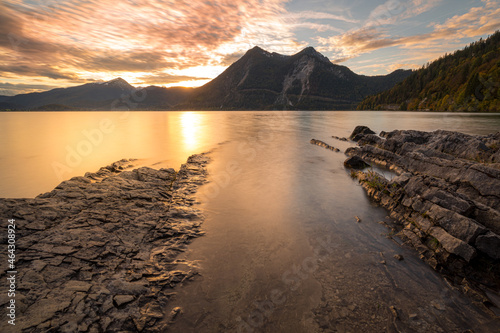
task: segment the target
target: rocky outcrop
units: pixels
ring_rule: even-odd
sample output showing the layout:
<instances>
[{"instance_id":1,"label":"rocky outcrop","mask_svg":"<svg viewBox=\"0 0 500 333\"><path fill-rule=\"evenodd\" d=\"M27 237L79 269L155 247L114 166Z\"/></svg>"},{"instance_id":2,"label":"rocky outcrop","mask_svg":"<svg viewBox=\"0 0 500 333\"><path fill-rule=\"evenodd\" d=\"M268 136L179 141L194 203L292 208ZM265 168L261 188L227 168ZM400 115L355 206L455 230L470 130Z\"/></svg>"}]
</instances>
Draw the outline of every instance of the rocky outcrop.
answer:
<instances>
[{"instance_id":1,"label":"rocky outcrop","mask_svg":"<svg viewBox=\"0 0 500 333\"><path fill-rule=\"evenodd\" d=\"M358 140L358 147L352 147L346 150L347 156L355 156L367 162L393 170L398 175L390 180L372 171L354 173L369 195L391 211L391 216L400 222L403 228L400 232L400 236L412 244L433 267L462 277L471 275L471 267L482 269L489 282L499 289L500 231L500 133L483 136L477 136L441 130L429 132L407 130L403 131L383 132L379 135L369 134L369 130L357 127L352 137ZM477 280L477 270L473 271Z\"/></svg>"},{"instance_id":2,"label":"rocky outcrop","mask_svg":"<svg viewBox=\"0 0 500 333\"><path fill-rule=\"evenodd\" d=\"M192 155L177 173L174 169L155 169L143 167L130 171L122 171L132 164L126 159L95 172L63 182L52 191L31 199L0 199L1 220L15 219L16 228L17 316L15 329L20 332L37 332L46 331L69 332L163 332L168 324L169 315L164 312L175 285L193 277L197 273L190 263L176 258L193 238L201 235L200 225L204 217L195 206L194 192L205 182L208 155ZM1 316L6 319L6 283L0 285L1 302ZM5 281L7 268L2 261L1 279ZM6 320L1 320L0 331L8 331ZM7 243L6 233L2 233L2 245Z\"/></svg>"}]
</instances>

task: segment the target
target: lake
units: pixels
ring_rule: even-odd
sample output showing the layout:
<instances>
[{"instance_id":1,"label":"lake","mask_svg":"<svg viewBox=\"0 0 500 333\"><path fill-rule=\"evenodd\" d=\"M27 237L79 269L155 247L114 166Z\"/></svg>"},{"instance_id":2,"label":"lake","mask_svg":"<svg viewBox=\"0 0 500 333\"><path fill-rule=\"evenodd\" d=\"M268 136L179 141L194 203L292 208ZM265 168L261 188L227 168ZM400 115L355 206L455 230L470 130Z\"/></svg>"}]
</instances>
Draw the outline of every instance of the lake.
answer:
<instances>
[{"instance_id":1,"label":"lake","mask_svg":"<svg viewBox=\"0 0 500 333\"><path fill-rule=\"evenodd\" d=\"M366 125L377 132L398 129L432 130L443 129L475 134L487 134L500 130L500 114L478 114L390 112L92 112L0 113L0 171L0 197L32 197L51 190L63 180L92 171L123 158L138 158L137 165L169 166L176 169L192 154L211 150L210 182L201 188L199 195L206 217L203 227L207 235L193 241L181 258L196 262L200 276L177 290L170 306L182 306L183 313L172 328L176 332L316 332L321 325L339 331L382 330L391 325L417 331L460 331L471 328L485 332L493 331L498 324L468 299L448 286L444 279L419 259L418 254L389 237L389 230L378 222L390 222L384 209L375 206L343 167L344 155L310 144L312 137L344 150L353 143L334 140L331 136L348 137L356 125ZM391 305L397 310L403 324L393 322L390 311ZM394 260L394 254L404 255L404 261ZM353 216L359 216L362 222L358 224Z\"/></svg>"}]
</instances>

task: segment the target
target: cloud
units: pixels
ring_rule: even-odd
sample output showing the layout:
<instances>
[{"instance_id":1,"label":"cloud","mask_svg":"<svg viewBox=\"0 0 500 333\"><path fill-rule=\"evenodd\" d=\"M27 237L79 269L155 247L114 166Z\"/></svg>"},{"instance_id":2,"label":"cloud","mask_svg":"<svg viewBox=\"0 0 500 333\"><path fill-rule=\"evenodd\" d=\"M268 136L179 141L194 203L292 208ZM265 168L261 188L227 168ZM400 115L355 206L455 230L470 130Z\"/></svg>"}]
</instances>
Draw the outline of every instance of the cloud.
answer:
<instances>
[{"instance_id":1,"label":"cloud","mask_svg":"<svg viewBox=\"0 0 500 333\"><path fill-rule=\"evenodd\" d=\"M153 85L157 84L162 85L169 85L174 83L186 81L203 80L209 80L210 78L197 77L181 75L174 75L166 73L159 73L157 74L150 74L138 77L139 82L148 82L148 84Z\"/></svg>"},{"instance_id":2,"label":"cloud","mask_svg":"<svg viewBox=\"0 0 500 333\"><path fill-rule=\"evenodd\" d=\"M442 0L388 0L383 4L378 6L372 10L366 23L365 26L368 27L385 25L394 24L408 18L417 16L428 11L442 2Z\"/></svg>"},{"instance_id":3,"label":"cloud","mask_svg":"<svg viewBox=\"0 0 500 333\"><path fill-rule=\"evenodd\" d=\"M284 16L289 19L300 20L306 19L325 20L331 20L342 21L350 23L359 23L359 20L354 19L347 17L323 12L311 11L301 11L299 12L293 12L285 14Z\"/></svg>"},{"instance_id":4,"label":"cloud","mask_svg":"<svg viewBox=\"0 0 500 333\"><path fill-rule=\"evenodd\" d=\"M398 47L404 50L418 50L423 53L423 58L427 57L427 61L431 60L430 56L437 52L442 54L450 44L455 45L465 38L473 38L485 34L492 33L500 28L500 9L497 1L485 0L484 6L472 8L465 14L455 16L446 20L443 24L433 24L431 32L407 36L390 36L383 27L374 25L372 18L381 12L380 5L371 12L369 23L361 28L355 29L339 35L326 38L317 38L322 50L326 50L334 53L333 61L338 60L351 59L363 54L379 49L389 47ZM418 0L412 0L413 7L405 7L394 16L404 17L412 13L419 13L432 7L428 1ZM456 43L450 43L450 36L454 36L453 41ZM386 18L383 22L389 22L391 18ZM384 6L394 0L389 0Z\"/></svg>"},{"instance_id":5,"label":"cloud","mask_svg":"<svg viewBox=\"0 0 500 333\"><path fill-rule=\"evenodd\" d=\"M147 72L188 68L194 66L205 66L227 64L228 57L256 45L278 52L295 50L298 43L294 39L293 28L287 25L283 18L286 0L215 0L211 1L193 0L75 0L64 2L33 2L29 0L8 0L3 2L0 14L0 67L5 72L31 76L36 74L54 79L66 78L76 72L74 79L101 75L106 72L113 74ZM42 67L49 69L41 72Z\"/></svg>"}]
</instances>

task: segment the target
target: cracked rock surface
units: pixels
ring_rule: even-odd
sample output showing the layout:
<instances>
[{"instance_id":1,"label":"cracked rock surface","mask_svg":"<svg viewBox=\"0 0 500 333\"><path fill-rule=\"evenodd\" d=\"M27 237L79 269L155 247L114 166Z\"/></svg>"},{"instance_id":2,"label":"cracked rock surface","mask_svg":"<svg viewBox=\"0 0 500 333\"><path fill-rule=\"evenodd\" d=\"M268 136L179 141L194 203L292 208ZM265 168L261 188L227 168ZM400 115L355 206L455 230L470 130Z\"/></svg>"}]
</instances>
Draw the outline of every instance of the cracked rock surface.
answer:
<instances>
[{"instance_id":1,"label":"cracked rock surface","mask_svg":"<svg viewBox=\"0 0 500 333\"><path fill-rule=\"evenodd\" d=\"M175 285L193 277L197 273L194 264L175 258L193 238L202 235L200 228L203 218L194 196L199 186L206 182L208 155L192 155L177 173L174 169L155 169L143 167L130 171L122 171L132 165L130 160L122 160L98 171L64 181L52 191L30 199L0 199L0 213L2 220L15 219L16 227L16 327L17 332L163 332L171 319L163 310L171 297ZM0 315L6 319L7 287L4 282L0 286ZM6 280L7 263L1 262L1 280ZM1 320L0 331L7 331L7 320ZM1 233L1 244L7 244L7 233Z\"/></svg>"}]
</instances>

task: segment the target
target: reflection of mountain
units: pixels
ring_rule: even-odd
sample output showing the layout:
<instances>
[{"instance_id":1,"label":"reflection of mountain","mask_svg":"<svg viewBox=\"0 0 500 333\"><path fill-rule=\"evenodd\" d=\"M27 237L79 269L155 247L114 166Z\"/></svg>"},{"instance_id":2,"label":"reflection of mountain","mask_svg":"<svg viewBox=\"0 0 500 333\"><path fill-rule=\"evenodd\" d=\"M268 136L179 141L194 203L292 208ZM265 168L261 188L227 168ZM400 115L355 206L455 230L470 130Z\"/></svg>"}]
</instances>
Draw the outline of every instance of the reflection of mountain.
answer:
<instances>
[{"instance_id":1,"label":"reflection of mountain","mask_svg":"<svg viewBox=\"0 0 500 333\"><path fill-rule=\"evenodd\" d=\"M399 70L385 76L365 76L356 74L346 67L333 64L311 46L294 55L288 56L268 52L258 47L254 47L216 78L202 87L196 88L182 88L178 87L168 88L153 86L142 88L135 88L122 79L118 78L107 82L91 83L69 88L59 88L44 92L17 95L12 97L0 96L0 109L47 110L52 104L58 110L74 109L89 110L116 110L120 109L151 110L194 109L198 110L269 109L299 109L308 110L331 109L353 109L364 97L390 88L411 74L411 71Z\"/></svg>"}]
</instances>

